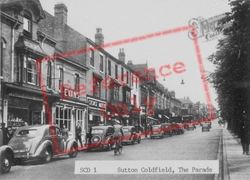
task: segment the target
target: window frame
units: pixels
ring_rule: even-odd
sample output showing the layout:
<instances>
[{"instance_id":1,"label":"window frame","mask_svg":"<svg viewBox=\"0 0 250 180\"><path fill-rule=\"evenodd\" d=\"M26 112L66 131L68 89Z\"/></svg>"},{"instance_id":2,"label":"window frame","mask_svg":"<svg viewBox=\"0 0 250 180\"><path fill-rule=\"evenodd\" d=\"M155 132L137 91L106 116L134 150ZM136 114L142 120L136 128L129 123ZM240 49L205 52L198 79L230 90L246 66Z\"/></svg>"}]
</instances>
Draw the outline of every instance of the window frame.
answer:
<instances>
[{"instance_id":1,"label":"window frame","mask_svg":"<svg viewBox=\"0 0 250 180\"><path fill-rule=\"evenodd\" d=\"M118 79L118 66L119 65L115 64L115 79Z\"/></svg>"},{"instance_id":2,"label":"window frame","mask_svg":"<svg viewBox=\"0 0 250 180\"><path fill-rule=\"evenodd\" d=\"M79 87L80 83L80 75L77 73L75 73L74 78L74 90L75 92L79 92L80 90L80 85Z\"/></svg>"},{"instance_id":3,"label":"window frame","mask_svg":"<svg viewBox=\"0 0 250 180\"><path fill-rule=\"evenodd\" d=\"M40 84L38 75L37 71L38 72L36 68L37 68L36 61L36 60L27 55L25 55L23 56L22 69L23 78L22 76L22 82L33 85L39 86ZM29 74L34 75L33 80L34 78L34 82L29 82ZM29 62L31 62L31 69L30 67L28 70L28 68ZM42 67L40 66L39 66L40 68ZM29 69L30 69L30 73L29 70Z\"/></svg>"},{"instance_id":4,"label":"window frame","mask_svg":"<svg viewBox=\"0 0 250 180\"><path fill-rule=\"evenodd\" d=\"M23 31L25 35L32 36L32 15L29 11L25 10L23 16Z\"/></svg>"},{"instance_id":5,"label":"window frame","mask_svg":"<svg viewBox=\"0 0 250 180\"><path fill-rule=\"evenodd\" d=\"M48 61L47 64L47 87L50 88L52 87L52 65L51 61Z\"/></svg>"},{"instance_id":6,"label":"window frame","mask_svg":"<svg viewBox=\"0 0 250 180\"><path fill-rule=\"evenodd\" d=\"M125 68L121 67L121 79L124 83L124 69Z\"/></svg>"},{"instance_id":7,"label":"window frame","mask_svg":"<svg viewBox=\"0 0 250 180\"><path fill-rule=\"evenodd\" d=\"M111 62L112 61L108 60L108 75L111 76L112 75L111 72Z\"/></svg>"},{"instance_id":8,"label":"window frame","mask_svg":"<svg viewBox=\"0 0 250 180\"><path fill-rule=\"evenodd\" d=\"M64 69L63 68L59 68L59 76L58 80L59 82L58 83L60 91L62 87L61 86L63 85L64 81Z\"/></svg>"},{"instance_id":9,"label":"window frame","mask_svg":"<svg viewBox=\"0 0 250 180\"><path fill-rule=\"evenodd\" d=\"M105 70L103 69L104 63L104 57L101 53L100 56L100 61L99 59L100 63L99 61L100 68L100 72L103 72Z\"/></svg>"},{"instance_id":10,"label":"window frame","mask_svg":"<svg viewBox=\"0 0 250 180\"><path fill-rule=\"evenodd\" d=\"M95 64L94 61L94 49L90 48L90 54L89 52L90 56L90 65L93 69Z\"/></svg>"}]
</instances>

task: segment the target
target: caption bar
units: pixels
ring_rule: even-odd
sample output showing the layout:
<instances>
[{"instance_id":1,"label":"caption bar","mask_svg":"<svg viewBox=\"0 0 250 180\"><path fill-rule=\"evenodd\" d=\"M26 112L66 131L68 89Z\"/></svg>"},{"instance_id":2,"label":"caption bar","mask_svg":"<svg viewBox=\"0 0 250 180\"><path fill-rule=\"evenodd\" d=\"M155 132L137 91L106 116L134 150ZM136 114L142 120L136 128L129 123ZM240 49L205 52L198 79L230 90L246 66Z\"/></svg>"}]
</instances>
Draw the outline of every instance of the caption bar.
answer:
<instances>
[{"instance_id":1,"label":"caption bar","mask_svg":"<svg viewBox=\"0 0 250 180\"><path fill-rule=\"evenodd\" d=\"M75 174L219 174L219 160L184 160L162 161L136 161L128 160L126 161L75 161Z\"/></svg>"}]
</instances>

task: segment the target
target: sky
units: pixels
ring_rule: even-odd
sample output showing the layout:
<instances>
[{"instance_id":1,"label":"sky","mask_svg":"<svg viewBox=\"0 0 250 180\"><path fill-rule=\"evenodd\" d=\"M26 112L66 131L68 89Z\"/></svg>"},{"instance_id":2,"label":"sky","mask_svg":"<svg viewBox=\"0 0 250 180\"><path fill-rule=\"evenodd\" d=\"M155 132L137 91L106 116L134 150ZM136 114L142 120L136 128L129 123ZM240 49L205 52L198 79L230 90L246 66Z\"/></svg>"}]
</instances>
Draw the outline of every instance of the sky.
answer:
<instances>
[{"instance_id":1,"label":"sky","mask_svg":"<svg viewBox=\"0 0 250 180\"><path fill-rule=\"evenodd\" d=\"M58 3L64 3L68 9L68 14L67 24L85 36L93 40L96 32L96 28L102 28L102 32L104 36L104 43L108 43L162 31L187 26L190 19L200 17L207 19L220 14L232 11L227 0L135 0L60 0L40 0L42 8L54 16L54 5ZM192 102L208 103L202 81L200 71L193 40L188 37L188 31L181 31L181 32L158 36L135 42L129 43L104 49L118 59L119 48L123 48L126 55L126 62L131 59L134 64L147 63L149 68L155 68L159 76L157 80L169 90L174 90L177 98L183 98L188 96ZM218 38L208 41L203 37L198 38L198 43L204 68L206 72L211 72L215 69L212 64L208 62L207 57L216 51ZM175 62L182 62L185 66L186 71L178 74L172 70L172 74L166 77L164 82L164 77L159 74L160 66L169 65L172 69ZM211 97L211 102L217 109L218 107L216 100L216 93L211 84L209 84L209 93ZM185 84L181 84L182 78Z\"/></svg>"}]
</instances>

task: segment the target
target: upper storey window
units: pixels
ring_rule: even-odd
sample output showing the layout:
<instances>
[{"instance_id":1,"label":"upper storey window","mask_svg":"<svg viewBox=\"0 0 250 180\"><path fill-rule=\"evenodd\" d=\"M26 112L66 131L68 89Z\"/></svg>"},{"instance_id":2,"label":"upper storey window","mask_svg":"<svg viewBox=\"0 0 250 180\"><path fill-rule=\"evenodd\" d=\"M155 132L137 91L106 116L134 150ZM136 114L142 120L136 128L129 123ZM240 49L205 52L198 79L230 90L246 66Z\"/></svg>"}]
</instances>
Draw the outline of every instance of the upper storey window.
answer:
<instances>
[{"instance_id":1,"label":"upper storey window","mask_svg":"<svg viewBox=\"0 0 250 180\"><path fill-rule=\"evenodd\" d=\"M27 12L29 11L24 11L23 22L23 31L24 29L23 33L26 35L31 36L32 30L32 17L31 13Z\"/></svg>"}]
</instances>

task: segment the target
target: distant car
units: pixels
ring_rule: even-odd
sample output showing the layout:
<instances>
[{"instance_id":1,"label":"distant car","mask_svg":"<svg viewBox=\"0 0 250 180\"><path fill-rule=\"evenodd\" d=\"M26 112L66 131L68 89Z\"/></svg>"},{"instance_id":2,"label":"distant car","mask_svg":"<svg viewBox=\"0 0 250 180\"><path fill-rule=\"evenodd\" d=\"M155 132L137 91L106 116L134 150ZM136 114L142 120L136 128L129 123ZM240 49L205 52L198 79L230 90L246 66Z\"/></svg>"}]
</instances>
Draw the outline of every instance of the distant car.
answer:
<instances>
[{"instance_id":1,"label":"distant car","mask_svg":"<svg viewBox=\"0 0 250 180\"><path fill-rule=\"evenodd\" d=\"M173 133L171 124L169 123L163 123L160 125L162 125L164 133L164 135L167 135L172 136Z\"/></svg>"},{"instance_id":2,"label":"distant car","mask_svg":"<svg viewBox=\"0 0 250 180\"><path fill-rule=\"evenodd\" d=\"M114 128L111 126L93 126L91 132L91 143L88 144L88 151L90 151L96 149L107 150L111 150L113 145L114 145L114 137L113 139Z\"/></svg>"},{"instance_id":3,"label":"distant car","mask_svg":"<svg viewBox=\"0 0 250 180\"><path fill-rule=\"evenodd\" d=\"M202 125L202 132L206 131L210 131L210 125L207 123L206 123Z\"/></svg>"},{"instance_id":4,"label":"distant car","mask_svg":"<svg viewBox=\"0 0 250 180\"><path fill-rule=\"evenodd\" d=\"M152 129L150 136L152 140L153 139L156 137L163 138L164 136L163 126L161 125L154 125L153 124Z\"/></svg>"},{"instance_id":5,"label":"distant car","mask_svg":"<svg viewBox=\"0 0 250 180\"><path fill-rule=\"evenodd\" d=\"M77 142L73 139L68 139L65 141L62 135L61 130L58 126L52 125L46 124L48 125L37 125L25 126L18 128L11 139L8 144L13 150L15 160L22 161L29 161L42 160L43 162L47 162L51 161L52 157L67 155L72 158L77 156L78 147Z\"/></svg>"},{"instance_id":6,"label":"distant car","mask_svg":"<svg viewBox=\"0 0 250 180\"><path fill-rule=\"evenodd\" d=\"M129 143L134 144L135 142L139 143L141 142L141 138L140 134L136 132L136 128L133 126L123 126L123 129L122 127L124 134L125 137L123 137L122 142L123 143Z\"/></svg>"},{"instance_id":7,"label":"distant car","mask_svg":"<svg viewBox=\"0 0 250 180\"><path fill-rule=\"evenodd\" d=\"M195 128L196 127L192 124L190 122L187 126L187 130L194 130Z\"/></svg>"},{"instance_id":8,"label":"distant car","mask_svg":"<svg viewBox=\"0 0 250 180\"><path fill-rule=\"evenodd\" d=\"M184 126L180 123L174 123L173 125L172 123L172 128L173 134L184 134Z\"/></svg>"},{"instance_id":9,"label":"distant car","mask_svg":"<svg viewBox=\"0 0 250 180\"><path fill-rule=\"evenodd\" d=\"M211 130L212 127L212 125L211 121L205 121L205 124L208 124Z\"/></svg>"}]
</instances>

